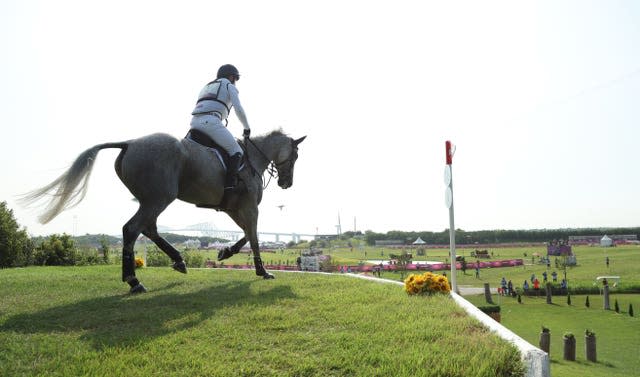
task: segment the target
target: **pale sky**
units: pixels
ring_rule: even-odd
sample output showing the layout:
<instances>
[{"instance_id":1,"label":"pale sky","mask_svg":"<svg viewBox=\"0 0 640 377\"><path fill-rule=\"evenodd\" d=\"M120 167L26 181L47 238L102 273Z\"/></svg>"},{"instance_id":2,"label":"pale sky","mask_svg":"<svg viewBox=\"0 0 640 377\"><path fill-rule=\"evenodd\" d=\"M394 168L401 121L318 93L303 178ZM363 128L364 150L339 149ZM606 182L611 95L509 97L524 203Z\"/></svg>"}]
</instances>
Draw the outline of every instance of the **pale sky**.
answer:
<instances>
[{"instance_id":1,"label":"pale sky","mask_svg":"<svg viewBox=\"0 0 640 377\"><path fill-rule=\"evenodd\" d=\"M43 226L37 222L38 210L21 208L16 196L46 184L61 174L82 151L98 143L125 140L161 131L183 138L199 91L222 64L233 63L243 75L237 84L254 136L280 127L293 137L309 136L301 145L293 187L283 191L273 181L264 194L259 230L315 234L335 232L339 213L343 230L368 230L442 231L450 225L444 201L444 143L449 139L458 147L453 162L455 226L465 230L640 226L638 154L634 149L640 138L640 3L633 1L321 1L66 1L5 0L0 3L0 106L2 182L0 200L8 203L19 223L33 235L103 233L117 235L138 206L113 172L117 150L103 150L98 157L85 201ZM176 228L207 221L219 229L238 229L225 214L176 201L161 216L157 224ZM233 114L228 125L233 135L241 136L241 125Z\"/></svg>"}]
</instances>

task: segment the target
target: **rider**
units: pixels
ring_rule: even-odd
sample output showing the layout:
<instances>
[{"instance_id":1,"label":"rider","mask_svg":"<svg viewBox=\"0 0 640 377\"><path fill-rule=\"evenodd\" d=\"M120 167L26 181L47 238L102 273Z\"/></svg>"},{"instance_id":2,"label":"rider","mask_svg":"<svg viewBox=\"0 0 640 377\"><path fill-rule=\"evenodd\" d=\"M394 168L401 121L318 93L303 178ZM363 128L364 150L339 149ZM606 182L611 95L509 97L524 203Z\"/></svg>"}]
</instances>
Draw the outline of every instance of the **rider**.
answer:
<instances>
[{"instance_id":1,"label":"rider","mask_svg":"<svg viewBox=\"0 0 640 377\"><path fill-rule=\"evenodd\" d=\"M238 91L234 84L240 79L240 74L236 67L230 64L224 64L217 70L217 78L206 85L199 94L196 106L192 112L193 117L190 124L191 128L203 132L228 152L229 160L224 186L225 191L233 190L237 186L238 177L237 173L243 153L240 147L226 126L227 121L231 108L235 106L235 112L244 129L243 136L247 139L250 135L250 128L243 108L238 97ZM221 123L224 119L225 124Z\"/></svg>"}]
</instances>

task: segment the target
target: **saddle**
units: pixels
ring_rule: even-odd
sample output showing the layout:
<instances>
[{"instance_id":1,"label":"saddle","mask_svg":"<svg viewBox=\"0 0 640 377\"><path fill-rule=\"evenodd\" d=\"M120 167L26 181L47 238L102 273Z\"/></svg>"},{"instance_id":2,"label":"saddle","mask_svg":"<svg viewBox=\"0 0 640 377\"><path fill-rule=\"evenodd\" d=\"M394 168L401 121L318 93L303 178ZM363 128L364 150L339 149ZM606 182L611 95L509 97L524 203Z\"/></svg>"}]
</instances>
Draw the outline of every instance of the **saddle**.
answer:
<instances>
[{"instance_id":1,"label":"saddle","mask_svg":"<svg viewBox=\"0 0 640 377\"><path fill-rule=\"evenodd\" d=\"M195 142L211 150L220 161L224 170L226 171L229 164L229 154L207 134L199 130L191 129L184 138ZM221 202L217 204L201 203L196 205L196 207L203 208L210 208L219 211L229 210L233 208L237 199L238 195L247 191L246 184L240 175L238 178L238 187L232 192L225 192ZM238 168L238 173L243 170L248 163L246 150L244 144L238 143L244 152Z\"/></svg>"},{"instance_id":2,"label":"saddle","mask_svg":"<svg viewBox=\"0 0 640 377\"><path fill-rule=\"evenodd\" d=\"M210 149L216 156L220 161L223 167L226 172L228 166L229 156L228 152L213 140L210 136L203 132L199 130L195 129L191 129L187 134L185 138L195 142L201 145ZM243 155L242 160L238 168L238 173L245 167L246 161L246 150L243 144L238 143L243 151Z\"/></svg>"}]
</instances>

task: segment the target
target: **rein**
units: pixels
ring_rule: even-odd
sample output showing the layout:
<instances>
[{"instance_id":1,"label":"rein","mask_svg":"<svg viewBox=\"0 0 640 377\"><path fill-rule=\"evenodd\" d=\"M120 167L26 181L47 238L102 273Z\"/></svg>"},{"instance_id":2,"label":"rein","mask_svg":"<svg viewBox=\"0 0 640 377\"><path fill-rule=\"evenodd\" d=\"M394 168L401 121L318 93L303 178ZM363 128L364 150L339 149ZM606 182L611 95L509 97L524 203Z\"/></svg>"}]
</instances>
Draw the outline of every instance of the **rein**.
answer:
<instances>
[{"instance_id":1,"label":"rein","mask_svg":"<svg viewBox=\"0 0 640 377\"><path fill-rule=\"evenodd\" d=\"M272 178L276 178L278 175L278 171L277 171L275 162L269 159L265 154L250 138L246 138L253 146L262 156L265 160L270 161L265 171L269 174L269 179L265 182L264 175L264 171L261 178L263 185L263 191L267 188ZM248 148L247 153L248 155Z\"/></svg>"}]
</instances>

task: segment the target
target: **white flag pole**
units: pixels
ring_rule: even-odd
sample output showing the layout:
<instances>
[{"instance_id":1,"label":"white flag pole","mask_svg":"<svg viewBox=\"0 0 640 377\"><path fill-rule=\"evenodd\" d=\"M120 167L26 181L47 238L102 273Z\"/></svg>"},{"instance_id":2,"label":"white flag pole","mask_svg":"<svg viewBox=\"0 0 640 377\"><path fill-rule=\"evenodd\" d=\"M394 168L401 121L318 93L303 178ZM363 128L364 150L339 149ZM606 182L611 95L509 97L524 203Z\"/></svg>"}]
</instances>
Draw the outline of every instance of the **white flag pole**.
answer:
<instances>
[{"instance_id":1,"label":"white flag pole","mask_svg":"<svg viewBox=\"0 0 640 377\"><path fill-rule=\"evenodd\" d=\"M446 205L449 209L449 222L450 244L450 262L451 260L450 277L451 287L454 292L459 293L456 276L456 260L455 237L454 210L452 174L452 159L455 152L455 146L452 145L451 141L445 141L446 153L446 162L444 178L446 187L445 200Z\"/></svg>"}]
</instances>

